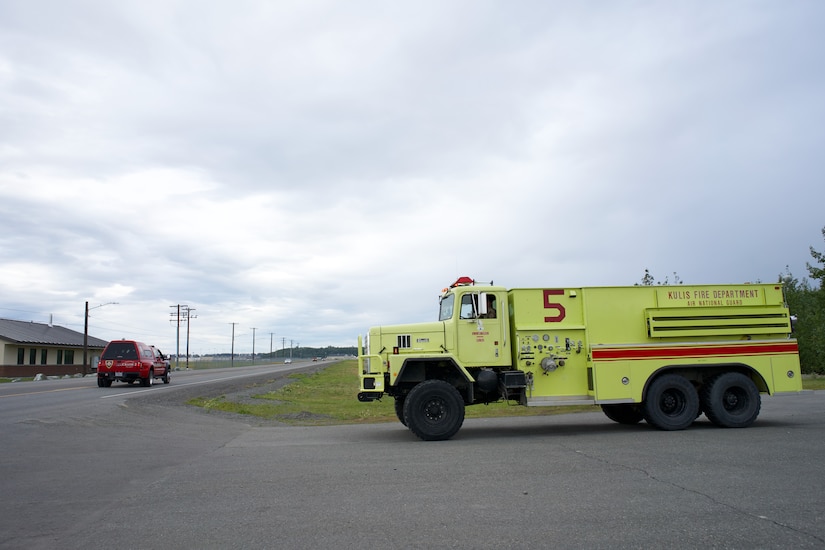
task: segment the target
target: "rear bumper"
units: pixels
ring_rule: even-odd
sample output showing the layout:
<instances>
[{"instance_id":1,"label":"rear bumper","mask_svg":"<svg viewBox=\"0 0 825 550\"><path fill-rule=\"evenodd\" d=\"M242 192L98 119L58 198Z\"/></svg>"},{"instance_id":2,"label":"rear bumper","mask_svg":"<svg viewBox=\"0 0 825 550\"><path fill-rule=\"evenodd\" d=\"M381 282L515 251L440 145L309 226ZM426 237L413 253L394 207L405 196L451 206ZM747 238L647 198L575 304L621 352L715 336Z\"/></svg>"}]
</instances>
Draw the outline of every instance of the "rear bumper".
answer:
<instances>
[{"instance_id":1,"label":"rear bumper","mask_svg":"<svg viewBox=\"0 0 825 550\"><path fill-rule=\"evenodd\" d=\"M140 372L98 372L98 377L102 379L113 381L123 380L124 381L133 380L137 380L141 379Z\"/></svg>"}]
</instances>

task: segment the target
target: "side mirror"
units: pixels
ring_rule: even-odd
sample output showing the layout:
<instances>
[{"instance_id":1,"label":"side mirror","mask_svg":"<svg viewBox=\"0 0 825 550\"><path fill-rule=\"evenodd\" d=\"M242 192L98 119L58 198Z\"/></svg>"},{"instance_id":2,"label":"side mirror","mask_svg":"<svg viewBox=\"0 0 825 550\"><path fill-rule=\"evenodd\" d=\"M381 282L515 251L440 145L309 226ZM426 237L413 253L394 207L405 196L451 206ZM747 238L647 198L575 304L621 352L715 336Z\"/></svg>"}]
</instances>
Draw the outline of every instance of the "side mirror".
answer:
<instances>
[{"instance_id":1,"label":"side mirror","mask_svg":"<svg viewBox=\"0 0 825 550\"><path fill-rule=\"evenodd\" d=\"M487 293L480 293L479 297L478 310L479 316L487 315L488 311L487 304Z\"/></svg>"}]
</instances>

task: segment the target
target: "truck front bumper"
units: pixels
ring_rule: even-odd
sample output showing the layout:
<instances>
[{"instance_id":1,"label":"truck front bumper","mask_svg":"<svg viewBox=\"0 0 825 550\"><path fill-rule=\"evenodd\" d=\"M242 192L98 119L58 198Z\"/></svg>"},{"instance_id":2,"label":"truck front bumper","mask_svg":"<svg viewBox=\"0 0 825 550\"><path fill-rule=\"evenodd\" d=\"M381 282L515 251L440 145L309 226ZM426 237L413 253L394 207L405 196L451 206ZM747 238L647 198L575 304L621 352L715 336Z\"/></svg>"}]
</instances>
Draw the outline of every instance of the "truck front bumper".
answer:
<instances>
[{"instance_id":1,"label":"truck front bumper","mask_svg":"<svg viewBox=\"0 0 825 550\"><path fill-rule=\"evenodd\" d=\"M380 400L383 395L383 392L358 392L358 400L362 402L368 402L373 401Z\"/></svg>"}]
</instances>

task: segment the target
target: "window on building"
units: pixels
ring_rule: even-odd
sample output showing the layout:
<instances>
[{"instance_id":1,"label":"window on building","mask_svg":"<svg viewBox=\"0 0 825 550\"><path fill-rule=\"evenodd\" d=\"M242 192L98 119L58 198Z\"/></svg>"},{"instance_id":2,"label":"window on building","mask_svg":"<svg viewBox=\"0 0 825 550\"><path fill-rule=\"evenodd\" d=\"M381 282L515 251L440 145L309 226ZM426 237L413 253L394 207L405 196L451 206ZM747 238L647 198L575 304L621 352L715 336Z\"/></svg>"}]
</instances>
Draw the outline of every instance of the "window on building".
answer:
<instances>
[{"instance_id":1,"label":"window on building","mask_svg":"<svg viewBox=\"0 0 825 550\"><path fill-rule=\"evenodd\" d=\"M55 362L59 365L62 365L63 363L63 351L62 349L58 349L57 352L57 362Z\"/></svg>"},{"instance_id":2,"label":"window on building","mask_svg":"<svg viewBox=\"0 0 825 550\"><path fill-rule=\"evenodd\" d=\"M22 348L18 348L17 363L19 365L23 365L25 360L25 349L21 347Z\"/></svg>"},{"instance_id":3,"label":"window on building","mask_svg":"<svg viewBox=\"0 0 825 550\"><path fill-rule=\"evenodd\" d=\"M29 364L31 365L35 365L36 363L37 354L37 350L33 348L30 350L29 357Z\"/></svg>"},{"instance_id":4,"label":"window on building","mask_svg":"<svg viewBox=\"0 0 825 550\"><path fill-rule=\"evenodd\" d=\"M48 350L42 348L41 353L41 365L46 365L47 363Z\"/></svg>"},{"instance_id":5,"label":"window on building","mask_svg":"<svg viewBox=\"0 0 825 550\"><path fill-rule=\"evenodd\" d=\"M69 365L73 365L74 363L74 350L66 350L65 353L65 364Z\"/></svg>"}]
</instances>

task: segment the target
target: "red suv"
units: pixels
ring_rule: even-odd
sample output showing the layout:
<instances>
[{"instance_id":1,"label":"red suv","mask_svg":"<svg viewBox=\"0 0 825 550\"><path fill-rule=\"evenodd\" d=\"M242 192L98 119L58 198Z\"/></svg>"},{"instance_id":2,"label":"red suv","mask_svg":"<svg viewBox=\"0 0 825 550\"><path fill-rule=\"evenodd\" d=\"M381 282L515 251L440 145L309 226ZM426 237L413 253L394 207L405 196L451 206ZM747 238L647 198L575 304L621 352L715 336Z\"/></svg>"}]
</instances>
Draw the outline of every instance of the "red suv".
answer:
<instances>
[{"instance_id":1,"label":"red suv","mask_svg":"<svg viewBox=\"0 0 825 550\"><path fill-rule=\"evenodd\" d=\"M98 364L98 387L110 387L113 381L125 382L131 384L139 380L142 386L152 386L154 378L161 378L166 385L170 380L169 364L158 350L141 342L128 340L111 341L104 350Z\"/></svg>"}]
</instances>

